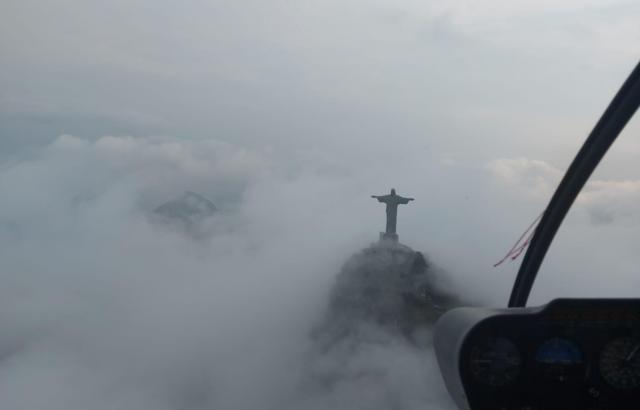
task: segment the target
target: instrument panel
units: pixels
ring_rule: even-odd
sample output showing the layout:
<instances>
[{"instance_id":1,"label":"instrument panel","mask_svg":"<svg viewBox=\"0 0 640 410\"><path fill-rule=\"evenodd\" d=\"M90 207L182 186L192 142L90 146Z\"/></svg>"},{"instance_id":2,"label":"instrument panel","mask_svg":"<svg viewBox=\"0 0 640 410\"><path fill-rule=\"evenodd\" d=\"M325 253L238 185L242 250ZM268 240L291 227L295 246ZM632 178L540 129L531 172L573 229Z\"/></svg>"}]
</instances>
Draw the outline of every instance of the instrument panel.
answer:
<instances>
[{"instance_id":1,"label":"instrument panel","mask_svg":"<svg viewBox=\"0 0 640 410\"><path fill-rule=\"evenodd\" d=\"M640 408L640 299L558 299L541 308L527 308L486 311L481 314L467 310L462 314L476 319L461 319L460 314L453 322L465 323L463 334L456 345L456 369L468 408L482 410L552 410L561 409L620 410ZM441 336L436 342L436 349L444 343ZM450 325L444 332L453 335ZM451 380L445 380L451 392ZM441 367L443 358L438 356ZM447 321L446 314L441 320Z\"/></svg>"}]
</instances>

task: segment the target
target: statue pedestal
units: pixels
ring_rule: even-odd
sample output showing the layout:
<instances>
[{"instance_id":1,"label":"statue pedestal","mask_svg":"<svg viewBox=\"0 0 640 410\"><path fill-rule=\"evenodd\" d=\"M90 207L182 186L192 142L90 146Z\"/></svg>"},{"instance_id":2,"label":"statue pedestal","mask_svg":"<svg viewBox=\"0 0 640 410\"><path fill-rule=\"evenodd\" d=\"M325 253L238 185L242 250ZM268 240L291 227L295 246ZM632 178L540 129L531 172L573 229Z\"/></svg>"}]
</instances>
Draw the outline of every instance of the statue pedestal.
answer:
<instances>
[{"instance_id":1,"label":"statue pedestal","mask_svg":"<svg viewBox=\"0 0 640 410\"><path fill-rule=\"evenodd\" d=\"M387 241L397 243L399 238L397 234L396 233L392 233L380 232L380 241Z\"/></svg>"}]
</instances>

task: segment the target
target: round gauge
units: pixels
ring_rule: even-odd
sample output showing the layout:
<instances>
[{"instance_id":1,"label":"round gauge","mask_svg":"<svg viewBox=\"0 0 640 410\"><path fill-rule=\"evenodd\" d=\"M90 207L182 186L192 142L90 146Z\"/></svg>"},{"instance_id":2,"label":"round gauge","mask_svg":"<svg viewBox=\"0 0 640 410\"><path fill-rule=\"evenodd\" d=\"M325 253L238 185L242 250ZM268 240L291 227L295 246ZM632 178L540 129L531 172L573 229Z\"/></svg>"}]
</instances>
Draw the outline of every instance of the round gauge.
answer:
<instances>
[{"instance_id":1,"label":"round gauge","mask_svg":"<svg viewBox=\"0 0 640 410\"><path fill-rule=\"evenodd\" d=\"M630 390L640 387L640 339L629 337L623 337L612 340L604 347L600 355L599 364L600 372L605 381L612 387L619 390Z\"/></svg>"},{"instance_id":2,"label":"round gauge","mask_svg":"<svg viewBox=\"0 0 640 410\"><path fill-rule=\"evenodd\" d=\"M470 354L470 371L477 381L490 386L499 387L507 385L515 381L520 371L522 363L522 359L520 354L514 343L508 339L501 337L488 338L473 347Z\"/></svg>"},{"instance_id":3,"label":"round gauge","mask_svg":"<svg viewBox=\"0 0 640 410\"><path fill-rule=\"evenodd\" d=\"M583 369L583 356L579 347L571 340L556 337L548 339L541 344L536 353L535 358L537 366L544 378L559 382L564 382L581 378L584 374Z\"/></svg>"}]
</instances>

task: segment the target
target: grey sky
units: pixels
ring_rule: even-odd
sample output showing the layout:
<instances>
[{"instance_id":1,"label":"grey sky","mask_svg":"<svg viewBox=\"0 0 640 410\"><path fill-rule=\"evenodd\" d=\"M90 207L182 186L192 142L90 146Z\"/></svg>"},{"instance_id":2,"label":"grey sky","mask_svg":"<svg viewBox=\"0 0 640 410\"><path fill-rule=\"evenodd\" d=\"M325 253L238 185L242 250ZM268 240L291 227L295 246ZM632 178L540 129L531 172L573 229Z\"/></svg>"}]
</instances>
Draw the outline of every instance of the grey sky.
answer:
<instances>
[{"instance_id":1,"label":"grey sky","mask_svg":"<svg viewBox=\"0 0 640 410\"><path fill-rule=\"evenodd\" d=\"M529 155L572 150L637 59L639 31L636 18L640 6L632 1L509 2L505 1L472 2L368 1L186 1L44 2L11 0L3 2L1 35L2 63L2 139L17 145L51 139L63 133L97 136L105 134L168 135L184 138L214 138L247 144L320 145L393 138L425 144L437 151L478 151L487 156Z\"/></svg>"},{"instance_id":2,"label":"grey sky","mask_svg":"<svg viewBox=\"0 0 640 410\"><path fill-rule=\"evenodd\" d=\"M447 192L475 191L483 176L453 182L457 173L479 173L501 158L541 161L561 172L639 57L640 26L637 22L640 5L634 1L459 1L437 2L411 1L185 1L45 2L8 0L1 5L0 45L3 69L0 75L0 141L3 157L20 158L65 133L90 140L107 135L143 136L160 135L187 141L213 139L260 152L293 175L309 167L332 173L383 175L385 186L421 173L421 161L438 161L449 166L432 165L430 171ZM634 119L598 172L604 179L633 180L640 177L637 167L639 119ZM541 196L534 207L541 208L548 197ZM386 172L389 162L404 164ZM525 166L537 179L539 169Z\"/></svg>"}]
</instances>

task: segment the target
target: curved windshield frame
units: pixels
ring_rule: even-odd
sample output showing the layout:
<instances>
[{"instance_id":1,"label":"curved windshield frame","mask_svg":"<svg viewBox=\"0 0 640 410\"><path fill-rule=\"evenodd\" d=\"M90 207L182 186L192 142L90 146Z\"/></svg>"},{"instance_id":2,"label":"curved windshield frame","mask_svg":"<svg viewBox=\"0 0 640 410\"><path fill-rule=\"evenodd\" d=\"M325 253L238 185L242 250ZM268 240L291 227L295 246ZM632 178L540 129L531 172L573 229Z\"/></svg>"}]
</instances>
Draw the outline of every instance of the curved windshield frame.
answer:
<instances>
[{"instance_id":1,"label":"curved windshield frame","mask_svg":"<svg viewBox=\"0 0 640 410\"><path fill-rule=\"evenodd\" d=\"M591 132L567 171L551 199L536 230L526 254L521 265L509 299L508 307L525 307L539 269L553 239L569 210L583 187L610 147L632 117L640 105L640 63L638 63L609 105Z\"/></svg>"}]
</instances>

